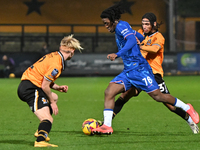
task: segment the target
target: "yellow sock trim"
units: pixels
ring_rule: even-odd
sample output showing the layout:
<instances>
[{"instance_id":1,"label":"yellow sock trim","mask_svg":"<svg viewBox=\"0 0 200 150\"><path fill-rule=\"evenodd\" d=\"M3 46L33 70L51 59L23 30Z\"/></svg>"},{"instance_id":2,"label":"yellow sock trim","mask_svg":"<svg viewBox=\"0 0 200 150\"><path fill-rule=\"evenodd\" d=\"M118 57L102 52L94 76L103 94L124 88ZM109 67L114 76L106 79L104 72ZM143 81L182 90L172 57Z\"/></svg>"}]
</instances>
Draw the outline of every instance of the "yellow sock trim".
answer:
<instances>
[{"instance_id":1,"label":"yellow sock trim","mask_svg":"<svg viewBox=\"0 0 200 150\"><path fill-rule=\"evenodd\" d=\"M38 135L40 132L43 132L47 134L48 136L48 132L45 131L45 130L42 130L38 131Z\"/></svg>"},{"instance_id":2,"label":"yellow sock trim","mask_svg":"<svg viewBox=\"0 0 200 150\"><path fill-rule=\"evenodd\" d=\"M41 136L45 138L46 140L46 138L43 134L39 134L38 137Z\"/></svg>"}]
</instances>

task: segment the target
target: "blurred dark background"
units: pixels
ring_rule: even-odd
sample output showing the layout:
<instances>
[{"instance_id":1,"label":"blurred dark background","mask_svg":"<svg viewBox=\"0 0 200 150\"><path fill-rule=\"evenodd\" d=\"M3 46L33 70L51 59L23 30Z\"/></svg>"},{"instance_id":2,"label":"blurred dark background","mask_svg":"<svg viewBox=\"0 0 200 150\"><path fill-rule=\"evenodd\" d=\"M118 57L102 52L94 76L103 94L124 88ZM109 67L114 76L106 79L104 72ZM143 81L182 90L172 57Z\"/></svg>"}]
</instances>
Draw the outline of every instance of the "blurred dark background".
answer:
<instances>
[{"instance_id":1,"label":"blurred dark background","mask_svg":"<svg viewBox=\"0 0 200 150\"><path fill-rule=\"evenodd\" d=\"M121 59L111 62L106 59L106 54L118 51L117 50L114 34L111 34L106 30L101 21L100 15L102 11L115 3L119 1L107 0L103 0L99 1L95 0L55 0L16 0L18 1L8 0L4 1L0 0L0 12L1 16L0 23L0 59L5 55L14 60L14 71L12 71L16 77L20 77L23 71L46 53L58 50L61 39L65 36L72 34L79 40L84 48L82 55L77 51L72 60L66 62L66 68L62 75L63 76L71 76L116 75L124 68ZM199 75L200 69L200 13L198 10L200 6L200 0L142 0L122 0L127 4L125 5L127 13L122 15L121 19L130 23L133 29L138 30L141 26L141 17L147 12L152 12L156 14L158 23L162 21L164 23L159 30L164 36L166 40L165 47L165 58L163 64L165 75L181 75L190 74ZM0 76L3 77L2 70L6 69L1 61L0 70L1 68Z\"/></svg>"}]
</instances>

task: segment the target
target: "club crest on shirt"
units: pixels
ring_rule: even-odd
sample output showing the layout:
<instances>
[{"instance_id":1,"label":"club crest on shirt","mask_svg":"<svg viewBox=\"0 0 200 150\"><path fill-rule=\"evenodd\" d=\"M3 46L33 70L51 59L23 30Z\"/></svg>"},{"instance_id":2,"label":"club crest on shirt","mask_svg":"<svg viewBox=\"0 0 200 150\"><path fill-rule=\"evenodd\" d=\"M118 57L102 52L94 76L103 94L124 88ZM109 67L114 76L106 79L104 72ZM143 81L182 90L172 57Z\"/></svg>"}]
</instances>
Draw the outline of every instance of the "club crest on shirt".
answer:
<instances>
[{"instance_id":1,"label":"club crest on shirt","mask_svg":"<svg viewBox=\"0 0 200 150\"><path fill-rule=\"evenodd\" d=\"M51 72L52 77L53 76L56 76L59 72L56 68Z\"/></svg>"},{"instance_id":2,"label":"club crest on shirt","mask_svg":"<svg viewBox=\"0 0 200 150\"><path fill-rule=\"evenodd\" d=\"M147 45L151 45L151 40L150 38L147 42Z\"/></svg>"},{"instance_id":3,"label":"club crest on shirt","mask_svg":"<svg viewBox=\"0 0 200 150\"><path fill-rule=\"evenodd\" d=\"M47 104L49 102L44 98L42 98L42 100L43 104Z\"/></svg>"}]
</instances>

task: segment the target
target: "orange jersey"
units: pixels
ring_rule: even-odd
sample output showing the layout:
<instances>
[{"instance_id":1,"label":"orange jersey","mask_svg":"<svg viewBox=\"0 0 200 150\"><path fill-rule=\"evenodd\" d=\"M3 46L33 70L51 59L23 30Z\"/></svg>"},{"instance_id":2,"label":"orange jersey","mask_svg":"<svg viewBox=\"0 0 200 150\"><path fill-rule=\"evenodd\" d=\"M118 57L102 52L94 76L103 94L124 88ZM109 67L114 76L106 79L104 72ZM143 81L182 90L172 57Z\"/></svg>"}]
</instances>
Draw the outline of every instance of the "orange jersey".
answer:
<instances>
[{"instance_id":1,"label":"orange jersey","mask_svg":"<svg viewBox=\"0 0 200 150\"><path fill-rule=\"evenodd\" d=\"M157 31L157 32L154 33L149 36L146 36L144 40L143 40L141 44L145 45L143 46L148 46L157 45L161 48L156 52L158 53L149 52L141 50L141 52L143 56L148 62L151 67L154 74L159 73L163 78L163 71L162 64L164 57L164 46L165 40L161 33ZM137 31L143 35L144 35L144 34L142 29L141 29Z\"/></svg>"},{"instance_id":2,"label":"orange jersey","mask_svg":"<svg viewBox=\"0 0 200 150\"><path fill-rule=\"evenodd\" d=\"M60 75L61 73L64 69L64 60L63 55L59 52L53 52L44 56L35 63L24 72L22 76L21 80L29 80L35 85L41 88L42 82L44 78L50 81L50 82L54 82Z\"/></svg>"}]
</instances>

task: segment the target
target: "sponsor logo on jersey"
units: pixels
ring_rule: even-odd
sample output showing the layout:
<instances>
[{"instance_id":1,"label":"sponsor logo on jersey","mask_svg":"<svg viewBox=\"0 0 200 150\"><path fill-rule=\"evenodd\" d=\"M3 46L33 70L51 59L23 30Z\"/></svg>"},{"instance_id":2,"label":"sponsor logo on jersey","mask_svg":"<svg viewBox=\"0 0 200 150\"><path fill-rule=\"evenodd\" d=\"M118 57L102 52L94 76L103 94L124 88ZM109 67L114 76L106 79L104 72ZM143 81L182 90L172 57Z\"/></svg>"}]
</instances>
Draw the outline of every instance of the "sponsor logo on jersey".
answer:
<instances>
[{"instance_id":1,"label":"sponsor logo on jersey","mask_svg":"<svg viewBox=\"0 0 200 150\"><path fill-rule=\"evenodd\" d=\"M51 72L52 77L53 76L56 76L59 72L56 68Z\"/></svg>"}]
</instances>

